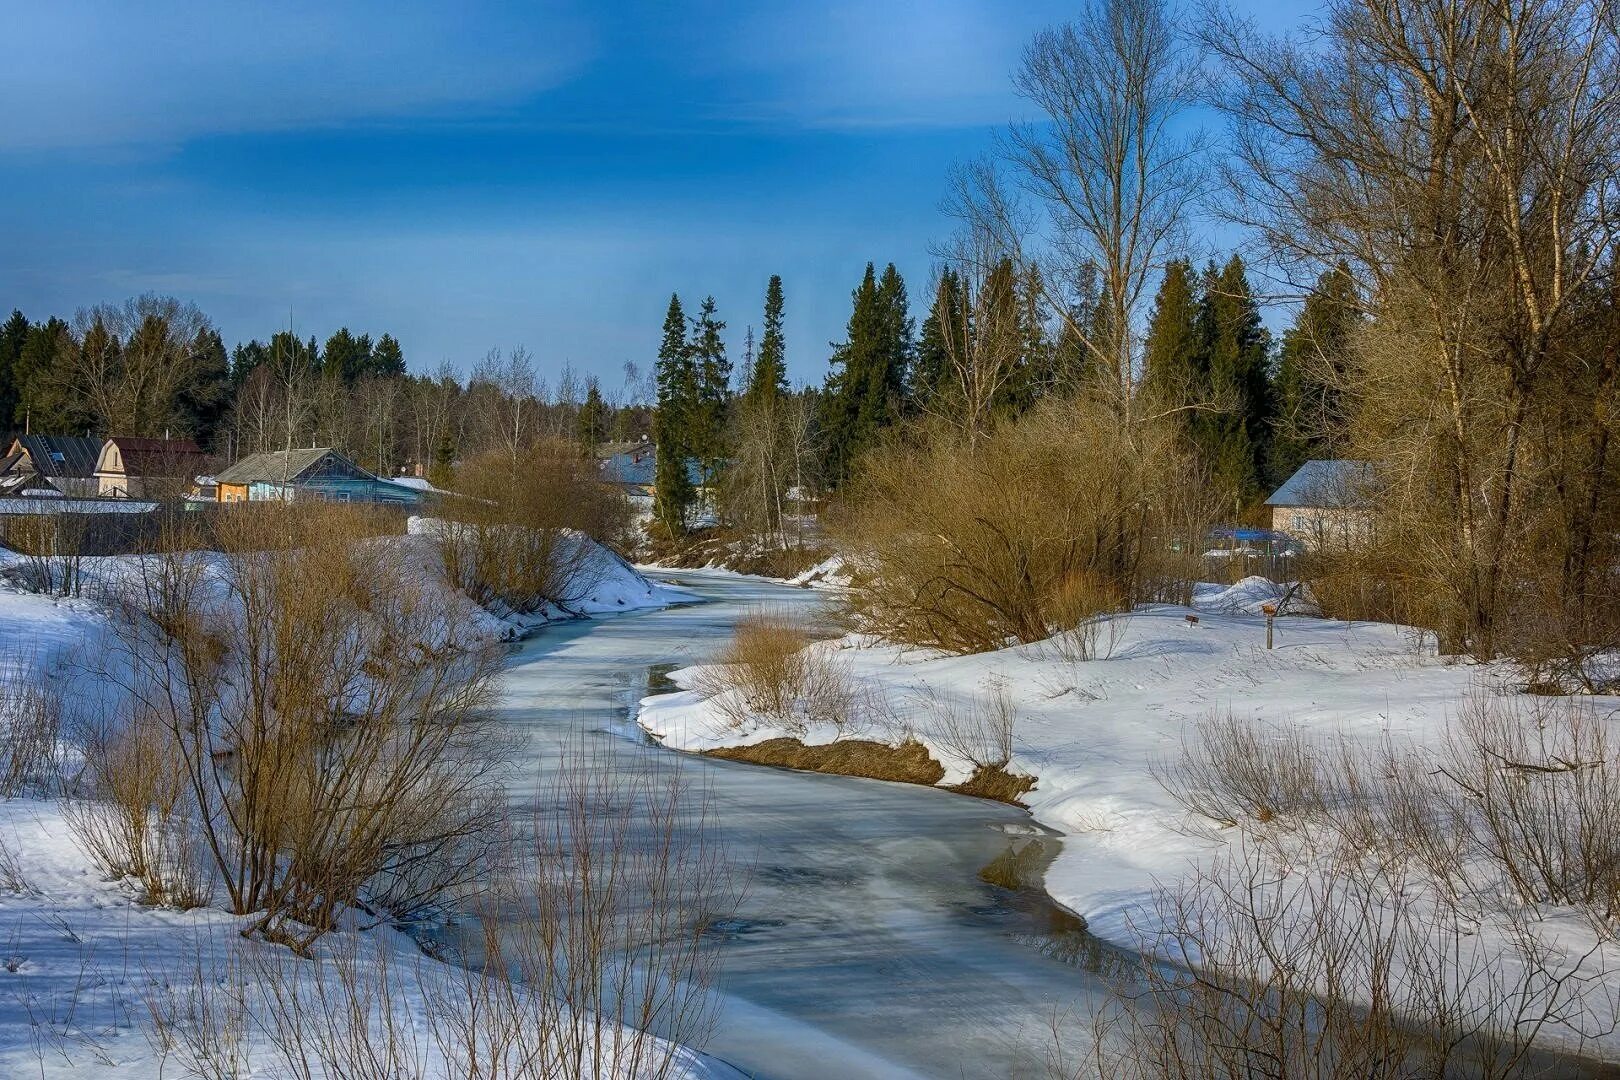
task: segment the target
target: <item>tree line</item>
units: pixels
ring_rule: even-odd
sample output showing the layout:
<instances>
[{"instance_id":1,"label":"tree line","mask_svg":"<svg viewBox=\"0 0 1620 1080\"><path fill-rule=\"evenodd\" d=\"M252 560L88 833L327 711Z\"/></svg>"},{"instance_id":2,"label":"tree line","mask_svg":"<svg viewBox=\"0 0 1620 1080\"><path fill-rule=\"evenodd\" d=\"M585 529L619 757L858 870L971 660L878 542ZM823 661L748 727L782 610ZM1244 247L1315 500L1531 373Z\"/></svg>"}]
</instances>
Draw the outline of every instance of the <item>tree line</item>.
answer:
<instances>
[{"instance_id":1,"label":"tree line","mask_svg":"<svg viewBox=\"0 0 1620 1080\"><path fill-rule=\"evenodd\" d=\"M0 432L188 437L227 462L255 452L313 445L338 447L365 466L386 475L419 464L443 477L455 460L497 448L515 454L543 439L575 440L591 449L611 439L636 440L650 433L646 381L633 365L626 365L621 384L610 389L565 365L553 387L539 373L527 349L491 350L463 377L446 363L431 373L411 373L397 338L339 328L323 340L282 331L227 348L215 326L196 306L170 297L145 295L81 311L70 320L52 316L34 322L17 310L0 327Z\"/></svg>"}]
</instances>

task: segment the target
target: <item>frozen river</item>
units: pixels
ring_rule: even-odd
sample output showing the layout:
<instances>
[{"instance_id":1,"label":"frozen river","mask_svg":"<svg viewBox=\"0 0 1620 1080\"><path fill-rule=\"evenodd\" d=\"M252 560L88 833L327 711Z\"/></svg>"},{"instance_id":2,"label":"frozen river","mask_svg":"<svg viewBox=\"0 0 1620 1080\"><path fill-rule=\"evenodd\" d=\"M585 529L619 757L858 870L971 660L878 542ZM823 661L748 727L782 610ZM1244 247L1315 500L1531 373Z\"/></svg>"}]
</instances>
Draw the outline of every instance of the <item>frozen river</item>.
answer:
<instances>
[{"instance_id":1,"label":"frozen river","mask_svg":"<svg viewBox=\"0 0 1620 1080\"><path fill-rule=\"evenodd\" d=\"M1057 924L1036 895L987 885L978 873L1015 843L1029 844L1030 820L1016 808L915 787L690 757L684 771L706 789L720 839L752 873L736 932L724 944L719 1027L705 1049L752 1075L771 1080L877 1077L1043 1077L1054 1015L1069 1014L1068 1029L1082 1032L1084 1007L1103 991L1097 969L1118 955L1100 950L1083 932ZM546 781L570 741L632 769L672 753L649 744L632 722L633 707L666 668L707 656L727 637L737 616L751 606L814 605L815 593L728 575L681 571L667 576L709 602L659 612L553 626L523 644L513 659L504 686L505 715L528 735L528 756L519 771L518 800Z\"/></svg>"}]
</instances>

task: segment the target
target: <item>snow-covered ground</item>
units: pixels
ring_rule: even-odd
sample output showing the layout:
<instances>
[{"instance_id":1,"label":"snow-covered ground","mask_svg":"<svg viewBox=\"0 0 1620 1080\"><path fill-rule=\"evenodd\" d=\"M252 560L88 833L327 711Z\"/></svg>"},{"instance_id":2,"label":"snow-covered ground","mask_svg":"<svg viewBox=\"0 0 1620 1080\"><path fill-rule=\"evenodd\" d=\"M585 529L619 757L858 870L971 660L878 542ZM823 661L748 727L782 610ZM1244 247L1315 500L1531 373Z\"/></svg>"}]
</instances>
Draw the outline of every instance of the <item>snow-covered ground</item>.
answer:
<instances>
[{"instance_id":1,"label":"snow-covered ground","mask_svg":"<svg viewBox=\"0 0 1620 1080\"><path fill-rule=\"evenodd\" d=\"M786 723L755 717L742 721L696 688L706 683L700 666L670 676L683 692L645 699L638 714L641 726L669 746L692 751L792 735L812 744L850 737L921 741L946 769L940 784L959 783L973 771L946 719L1005 699L1017 714L1010 771L1038 778L1024 799L1035 819L1064 835L1061 851L1046 873L1047 890L1055 900L1084 917L1095 934L1126 947L1136 947L1155 920L1154 901L1158 887L1185 880L1227 846L1209 831L1190 828L1187 814L1154 777L1154 769L1196 738L1200 722L1225 714L1298 729L1320 745L1336 746L1347 740L1375 747L1388 737L1433 747L1470 693L1508 691L1511 675L1505 668L1459 662L1436 655L1432 639L1401 626L1306 617L1277 618L1274 648L1267 650L1262 605L1279 601L1284 591L1265 579L1249 578L1231 587L1201 586L1191 608L1155 604L1109 620L1098 631L1098 659L1078 660L1045 642L960 658L856 637L816 644L880 703L871 724L852 730L795 718ZM1556 935L1566 956L1578 956L1595 943L1592 932L1561 917ZM1598 700L1604 710L1620 708L1620 697ZM1609 970L1620 973L1619 953L1606 959Z\"/></svg>"},{"instance_id":2,"label":"snow-covered ground","mask_svg":"<svg viewBox=\"0 0 1620 1080\"><path fill-rule=\"evenodd\" d=\"M389 929L347 930L324 938L313 961L297 960L282 947L243 940L240 920L214 907L183 912L142 905L132 884L104 881L73 838L58 798L0 800L0 1076L141 1078L188 1075L290 1076L274 1047L275 1018L263 995L264 970L281 971L297 993L312 995L349 977L374 999L385 984L394 1020L411 1040L412 1075L458 1077L467 1071L434 1037L433 1001L466 1000L466 973L425 957L411 940ZM83 560L84 598L60 599L24 591L15 584L27 561L0 547L0 688L50 681L61 691L68 722L111 714L118 704L119 680L109 667L113 626L102 600L126 587L140 567L133 555ZM413 520L410 535L371 541L400 546L405 566L442 595L458 633L509 640L550 618L623 612L691 601L690 593L652 582L611 551L584 537L591 586L571 609L522 616L481 609L450 586L423 524ZM676 1077L732 1077L734 1070L675 1047ZM237 1061L240 1073L216 1072L190 1059L205 1052ZM167 1040L158 1033L165 1024L175 1028Z\"/></svg>"}]
</instances>

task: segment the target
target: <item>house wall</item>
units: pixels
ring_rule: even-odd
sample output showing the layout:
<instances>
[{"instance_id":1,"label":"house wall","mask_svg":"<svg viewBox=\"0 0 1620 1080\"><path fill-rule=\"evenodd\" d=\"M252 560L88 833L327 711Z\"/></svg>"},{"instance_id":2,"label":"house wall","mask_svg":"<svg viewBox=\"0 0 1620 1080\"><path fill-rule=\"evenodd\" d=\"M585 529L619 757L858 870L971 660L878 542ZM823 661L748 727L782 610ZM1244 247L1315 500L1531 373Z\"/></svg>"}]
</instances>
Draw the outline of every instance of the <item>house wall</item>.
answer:
<instances>
[{"instance_id":1,"label":"house wall","mask_svg":"<svg viewBox=\"0 0 1620 1080\"><path fill-rule=\"evenodd\" d=\"M244 502L249 500L249 489L248 485L230 484L218 484L216 490L216 501L223 503Z\"/></svg>"},{"instance_id":2,"label":"house wall","mask_svg":"<svg viewBox=\"0 0 1620 1080\"><path fill-rule=\"evenodd\" d=\"M1286 534L1315 549L1352 546L1364 542L1370 534L1373 520L1371 510L1329 507L1272 507L1272 530Z\"/></svg>"}]
</instances>

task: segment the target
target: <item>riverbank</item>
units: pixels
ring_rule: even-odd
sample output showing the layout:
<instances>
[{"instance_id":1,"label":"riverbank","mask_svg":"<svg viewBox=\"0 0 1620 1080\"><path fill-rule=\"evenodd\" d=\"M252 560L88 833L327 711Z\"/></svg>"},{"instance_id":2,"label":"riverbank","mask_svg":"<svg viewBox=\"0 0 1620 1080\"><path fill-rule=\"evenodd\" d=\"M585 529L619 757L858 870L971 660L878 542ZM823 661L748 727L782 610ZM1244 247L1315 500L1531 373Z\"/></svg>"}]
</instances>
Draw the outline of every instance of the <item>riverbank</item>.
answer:
<instances>
[{"instance_id":1,"label":"riverbank","mask_svg":"<svg viewBox=\"0 0 1620 1080\"><path fill-rule=\"evenodd\" d=\"M0 803L0 1076L94 1076L120 1080L175 1075L321 1075L350 1076L333 1061L380 1075L445 1078L468 1075L466 1037L495 1038L488 1010L499 1009L534 1033L561 1014L525 991L423 954L416 941L363 910L352 910L302 958L278 944L243 937L257 916L231 916L209 871L199 866L199 904L185 909L148 904L138 881L108 880L72 825L94 806L74 783L81 737L103 729L113 733L131 708L129 663L120 644L117 603L142 581L139 556L82 559L83 597L53 598L0 582L0 621L8 634L0 665L0 770L19 795ZM435 545L414 524L410 535L367 540L399 548L388 564L423 585L417 597L438 611L446 643L468 645L521 638L557 621L695 602L691 593L645 578L607 549L579 536L590 582L566 608L523 614L480 608L449 585ZM720 1062L650 1036L612 1034L612 1021L600 1024L613 1046L635 1046L645 1060L668 1058L681 1080L732 1080L740 1075ZM41 750L28 734L37 715L50 721L43 752L20 773L20 753ZM0 577L22 559L0 549ZM198 553L206 574L215 572L212 554Z\"/></svg>"},{"instance_id":2,"label":"riverbank","mask_svg":"<svg viewBox=\"0 0 1620 1080\"><path fill-rule=\"evenodd\" d=\"M1279 618L1269 650L1261 606L1279 596L1271 584L1251 579L1231 588L1201 587L1191 608L1157 604L1105 622L1082 651L1074 641L1035 644L965 658L904 649L856 636L818 645L851 680L861 713L834 725L800 717L739 719L735 702L719 708L701 666L671 673L681 692L643 700L637 720L654 738L673 748L748 758L752 746L777 746L782 739L828 748L850 740L923 747L930 761L911 760L910 770L944 788L963 783L977 768L968 718L997 713L1003 701L1015 717L1006 771L1034 779L1023 799L1035 820L1063 835L1062 849L1045 872L1045 889L1058 904L1082 916L1093 933L1123 948L1142 948L1165 926L1162 889L1203 875L1231 854L1232 836L1213 822L1196 820L1158 778L1230 717L1259 729L1264 740L1286 734L1332 755L1398 746L1415 761L1441 750L1464 703L1515 699L1517 673L1503 666L1467 664L1436 655L1431 641L1404 627L1313 618ZM1594 987L1586 1030L1598 1033L1594 1041L1573 1030L1543 1032L1549 1043L1607 1055L1620 1051L1613 1029L1620 964L1616 948L1574 912L1548 905L1511 913L1534 927L1549 972L1576 971ZM1489 918L1475 925L1464 961L1502 962L1509 979L1519 970L1513 928ZM1613 717L1620 698L1590 703ZM829 763L842 756L823 748Z\"/></svg>"}]
</instances>

